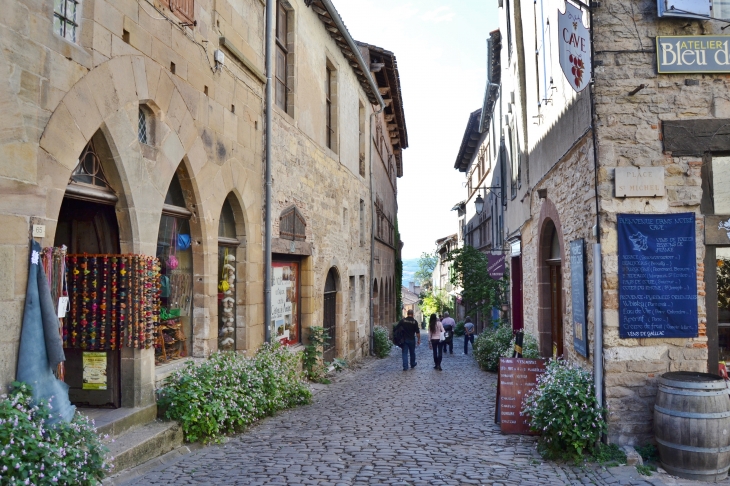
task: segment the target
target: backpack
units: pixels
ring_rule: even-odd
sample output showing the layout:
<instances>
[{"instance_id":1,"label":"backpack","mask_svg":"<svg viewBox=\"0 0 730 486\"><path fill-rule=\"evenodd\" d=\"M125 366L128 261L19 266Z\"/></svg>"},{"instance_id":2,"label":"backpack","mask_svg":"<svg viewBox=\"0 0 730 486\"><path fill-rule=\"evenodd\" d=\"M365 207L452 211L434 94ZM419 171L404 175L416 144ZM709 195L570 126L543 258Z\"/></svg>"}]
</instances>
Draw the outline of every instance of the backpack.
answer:
<instances>
[{"instance_id":1,"label":"backpack","mask_svg":"<svg viewBox=\"0 0 730 486\"><path fill-rule=\"evenodd\" d=\"M400 322L394 329L393 336L393 341L395 345L402 348L405 340L405 330Z\"/></svg>"}]
</instances>

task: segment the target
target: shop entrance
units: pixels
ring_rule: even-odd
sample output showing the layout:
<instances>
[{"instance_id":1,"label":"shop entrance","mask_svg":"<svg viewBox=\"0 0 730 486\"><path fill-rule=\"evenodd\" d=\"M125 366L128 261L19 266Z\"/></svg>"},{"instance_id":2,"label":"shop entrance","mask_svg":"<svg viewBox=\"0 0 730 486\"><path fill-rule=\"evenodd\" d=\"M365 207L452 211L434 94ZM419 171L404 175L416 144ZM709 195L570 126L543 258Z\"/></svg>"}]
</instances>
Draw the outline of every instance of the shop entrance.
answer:
<instances>
[{"instance_id":1,"label":"shop entrance","mask_svg":"<svg viewBox=\"0 0 730 486\"><path fill-rule=\"evenodd\" d=\"M324 347L323 359L327 362L333 361L336 356L336 307L337 303L336 274L334 269L330 269L327 276L324 292L323 321L323 326L330 339Z\"/></svg>"},{"instance_id":2,"label":"shop entrance","mask_svg":"<svg viewBox=\"0 0 730 486\"><path fill-rule=\"evenodd\" d=\"M94 143L90 141L79 159L79 164L72 174L60 210L54 244L55 248L66 245L68 254L115 255L120 253L119 229L114 206L118 198L111 188L103 171ZM80 343L76 346L65 348L66 359L64 380L70 386L69 395L71 402L77 405L121 407L120 350L88 352L83 349L86 343ZM92 371L106 376L106 384L102 386L85 382L85 377ZM89 283L83 288L76 289L77 292L86 293L88 298L99 289L94 288L93 281L84 280Z\"/></svg>"},{"instance_id":3,"label":"shop entrance","mask_svg":"<svg viewBox=\"0 0 730 486\"><path fill-rule=\"evenodd\" d=\"M558 231L552 220L547 220L541 232L540 258L541 262L539 273L539 294L540 308L539 321L540 351L542 356L562 357L564 352L563 319L562 254Z\"/></svg>"}]
</instances>

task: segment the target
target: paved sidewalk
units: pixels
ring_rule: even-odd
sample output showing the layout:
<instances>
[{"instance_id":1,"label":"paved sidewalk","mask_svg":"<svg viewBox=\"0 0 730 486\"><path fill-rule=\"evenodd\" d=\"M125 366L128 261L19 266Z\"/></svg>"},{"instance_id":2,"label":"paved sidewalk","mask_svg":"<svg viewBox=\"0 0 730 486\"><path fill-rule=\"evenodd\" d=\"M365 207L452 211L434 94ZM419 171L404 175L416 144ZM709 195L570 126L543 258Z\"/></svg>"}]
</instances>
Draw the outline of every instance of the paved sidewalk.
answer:
<instances>
[{"instance_id":1,"label":"paved sidewalk","mask_svg":"<svg viewBox=\"0 0 730 486\"><path fill-rule=\"evenodd\" d=\"M425 340L418 350L418 367L402 372L400 350L396 347L390 357L383 360L368 358L356 369L343 372L332 385L319 388L311 405L287 411L265 420L221 445L204 447L187 454L174 454L150 466L125 473L108 483L132 485L253 485L276 484L303 485L543 485L639 485L686 484L672 481L665 482L657 475L647 478L639 475L633 467L611 468L562 466L543 462L535 449L535 438L502 435L494 421L496 374L481 372L471 356L462 356L462 341L455 342L455 354L444 357L442 372L434 370L430 351Z\"/></svg>"}]
</instances>

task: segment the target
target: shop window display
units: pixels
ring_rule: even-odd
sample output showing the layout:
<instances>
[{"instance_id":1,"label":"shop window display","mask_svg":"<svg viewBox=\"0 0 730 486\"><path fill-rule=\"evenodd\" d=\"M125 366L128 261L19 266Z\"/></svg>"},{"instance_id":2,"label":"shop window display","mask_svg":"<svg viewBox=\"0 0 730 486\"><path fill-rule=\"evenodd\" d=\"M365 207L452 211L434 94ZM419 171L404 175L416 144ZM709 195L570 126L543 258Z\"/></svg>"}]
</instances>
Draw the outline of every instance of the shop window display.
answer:
<instances>
[{"instance_id":1,"label":"shop window display","mask_svg":"<svg viewBox=\"0 0 730 486\"><path fill-rule=\"evenodd\" d=\"M160 320L160 328L155 346L157 364L162 364L168 361L192 355L192 320L193 266L192 243L189 220L185 217L173 215L166 209L161 216L157 246L157 257L160 263L160 299L161 303ZM165 201L166 207L173 206L180 213L187 212L181 186L176 174L170 185Z\"/></svg>"},{"instance_id":2,"label":"shop window display","mask_svg":"<svg viewBox=\"0 0 730 486\"><path fill-rule=\"evenodd\" d=\"M235 220L232 207L229 201L224 202L219 222L218 270L219 274L218 295L218 346L220 350L231 351L235 349L236 335L236 252L239 242L236 238Z\"/></svg>"},{"instance_id":3,"label":"shop window display","mask_svg":"<svg viewBox=\"0 0 730 486\"><path fill-rule=\"evenodd\" d=\"M271 290L272 306L272 312L271 325L273 338L286 345L295 345L301 343L300 314L300 262L294 262L274 261L272 265L272 286Z\"/></svg>"}]
</instances>

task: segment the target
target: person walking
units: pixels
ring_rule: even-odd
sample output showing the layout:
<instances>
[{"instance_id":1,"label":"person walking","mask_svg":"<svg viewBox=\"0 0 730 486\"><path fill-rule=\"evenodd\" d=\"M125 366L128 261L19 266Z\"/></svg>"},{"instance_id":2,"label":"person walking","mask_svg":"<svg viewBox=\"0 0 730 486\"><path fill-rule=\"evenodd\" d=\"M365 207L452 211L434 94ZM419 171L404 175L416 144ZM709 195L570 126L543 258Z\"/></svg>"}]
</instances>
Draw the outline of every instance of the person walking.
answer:
<instances>
[{"instance_id":1,"label":"person walking","mask_svg":"<svg viewBox=\"0 0 730 486\"><path fill-rule=\"evenodd\" d=\"M474 337L475 327L471 320L469 316L465 316L464 333L465 331L464 338L464 355L468 355L468 345L470 341L473 349L474 343Z\"/></svg>"},{"instance_id":2,"label":"person walking","mask_svg":"<svg viewBox=\"0 0 730 486\"><path fill-rule=\"evenodd\" d=\"M418 327L418 323L413 316L413 310L409 309L407 312L407 317L403 318L396 326L394 330L394 335L400 329L404 337L402 347L402 358L403 370L405 371L409 369L408 365L409 363L408 358L410 353L410 369L415 368L417 364L415 353L415 347L421 345L420 331Z\"/></svg>"},{"instance_id":3,"label":"person walking","mask_svg":"<svg viewBox=\"0 0 730 486\"><path fill-rule=\"evenodd\" d=\"M429 321L429 346L433 351L434 369L442 371L441 364L443 353L442 355L443 348L441 344L441 339L443 335L444 331L441 321L438 320L436 314L432 314Z\"/></svg>"},{"instance_id":4,"label":"person walking","mask_svg":"<svg viewBox=\"0 0 730 486\"><path fill-rule=\"evenodd\" d=\"M454 332L456 324L453 318L451 318L449 312L444 312L444 317L441 322L443 326L445 334L445 339L442 343L442 352L445 356L447 348L449 349L449 353L453 355L453 342Z\"/></svg>"}]
</instances>

